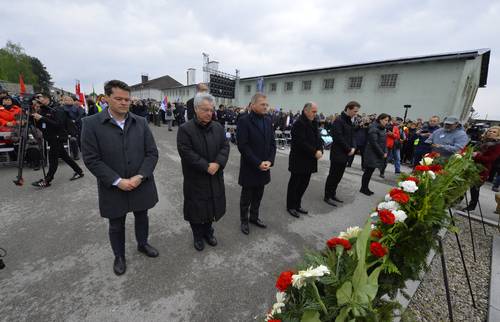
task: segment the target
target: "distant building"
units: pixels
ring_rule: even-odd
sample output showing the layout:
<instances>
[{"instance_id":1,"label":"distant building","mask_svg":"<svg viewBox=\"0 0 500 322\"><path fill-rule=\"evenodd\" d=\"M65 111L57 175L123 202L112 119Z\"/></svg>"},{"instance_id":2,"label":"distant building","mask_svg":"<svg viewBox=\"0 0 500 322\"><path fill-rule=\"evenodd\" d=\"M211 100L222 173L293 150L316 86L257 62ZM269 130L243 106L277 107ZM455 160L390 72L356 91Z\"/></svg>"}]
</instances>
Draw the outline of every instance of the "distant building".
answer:
<instances>
[{"instance_id":1,"label":"distant building","mask_svg":"<svg viewBox=\"0 0 500 322\"><path fill-rule=\"evenodd\" d=\"M0 89L6 90L11 94L19 94L20 90L20 88L19 83L15 83L9 82L2 80L0 80ZM28 94L33 94L34 92L34 90L33 85L27 84L25 84L26 92Z\"/></svg>"},{"instance_id":2,"label":"distant building","mask_svg":"<svg viewBox=\"0 0 500 322\"><path fill-rule=\"evenodd\" d=\"M159 101L163 99L163 95L162 90L184 85L174 79L168 75L160 77L155 79L149 80L147 75L142 75L141 83L130 86L131 90L131 96L143 99L151 98Z\"/></svg>"}]
</instances>

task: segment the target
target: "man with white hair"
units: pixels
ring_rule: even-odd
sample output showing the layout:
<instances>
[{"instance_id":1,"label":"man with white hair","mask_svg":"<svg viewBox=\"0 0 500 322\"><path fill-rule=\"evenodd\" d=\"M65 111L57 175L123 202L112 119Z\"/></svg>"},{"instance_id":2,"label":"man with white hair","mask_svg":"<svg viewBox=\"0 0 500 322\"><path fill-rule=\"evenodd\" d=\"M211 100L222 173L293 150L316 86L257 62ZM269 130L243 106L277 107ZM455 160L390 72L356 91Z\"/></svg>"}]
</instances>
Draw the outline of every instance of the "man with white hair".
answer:
<instances>
[{"instance_id":1,"label":"man with white hair","mask_svg":"<svg viewBox=\"0 0 500 322\"><path fill-rule=\"evenodd\" d=\"M207 93L198 93L193 101L195 115L193 119L180 126L177 137L177 146L181 161L184 180L183 186L184 200L184 219L190 223L193 233L195 250L203 251L205 241L211 246L216 246L217 244L212 223L219 220L226 212L226 202L223 170L228 160L230 148L223 127L220 123L211 121L214 111L215 98Z\"/></svg>"}]
</instances>

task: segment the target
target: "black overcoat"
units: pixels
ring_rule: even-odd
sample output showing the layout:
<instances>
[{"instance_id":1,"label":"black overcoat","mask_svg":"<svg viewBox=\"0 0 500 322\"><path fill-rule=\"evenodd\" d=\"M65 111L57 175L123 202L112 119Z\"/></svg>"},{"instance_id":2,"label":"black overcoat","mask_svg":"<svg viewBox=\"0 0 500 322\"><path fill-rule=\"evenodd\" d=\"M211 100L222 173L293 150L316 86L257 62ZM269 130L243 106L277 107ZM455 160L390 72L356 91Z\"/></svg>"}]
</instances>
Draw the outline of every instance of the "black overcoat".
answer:
<instances>
[{"instance_id":1,"label":"black overcoat","mask_svg":"<svg viewBox=\"0 0 500 322\"><path fill-rule=\"evenodd\" d=\"M123 130L112 120L107 109L102 112L82 119L82 130L81 145L83 161L88 169L97 179L99 205L101 216L108 218L118 218L129 212L146 210L152 208L159 201L153 173L158 160L158 152L154 138L145 119L129 112ZM112 184L119 178L127 179L139 174L144 177L143 182L135 189L131 191L123 191Z\"/></svg>"},{"instance_id":2,"label":"black overcoat","mask_svg":"<svg viewBox=\"0 0 500 322\"><path fill-rule=\"evenodd\" d=\"M264 161L269 161L274 165L276 150L276 145L274 131L270 118L266 116L259 116L252 112L239 118L237 126L237 140L238 148L241 154L239 178L238 183L244 187L256 187L263 186L269 183L271 178L270 171L261 171L258 166ZM257 118L264 117L264 131L259 127Z\"/></svg>"},{"instance_id":3,"label":"black overcoat","mask_svg":"<svg viewBox=\"0 0 500 322\"><path fill-rule=\"evenodd\" d=\"M333 142L331 147L330 156L330 161L337 163L347 163L349 157L348 154L351 150L351 149L356 147L355 140L354 131L354 127L352 122L348 115L343 111L340 116L336 118L333 124L333 131L332 136Z\"/></svg>"},{"instance_id":4,"label":"black overcoat","mask_svg":"<svg viewBox=\"0 0 500 322\"><path fill-rule=\"evenodd\" d=\"M363 159L364 167L372 168L376 168L383 169L385 166L385 161L384 154L387 153L386 138L386 129L377 122L373 122L370 126L368 131L367 142L364 152Z\"/></svg>"},{"instance_id":5,"label":"black overcoat","mask_svg":"<svg viewBox=\"0 0 500 322\"><path fill-rule=\"evenodd\" d=\"M317 172L317 166L318 162L315 155L318 150L323 151L323 142L320 136L318 125L316 121L309 121L303 113L293 124L291 131L291 149L289 157L289 166L288 170L293 173L302 174L308 174Z\"/></svg>"},{"instance_id":6,"label":"black overcoat","mask_svg":"<svg viewBox=\"0 0 500 322\"><path fill-rule=\"evenodd\" d=\"M182 170L184 178L183 190L184 194L184 219L193 223L207 223L219 220L225 214L226 208L226 204L224 180L224 175L223 171L227 163L230 149L223 126L217 122L211 122L205 127L194 118L181 126L178 131L177 138L177 144L178 152L181 158ZM210 162L217 162L221 166L216 174L212 176L207 171Z\"/></svg>"}]
</instances>

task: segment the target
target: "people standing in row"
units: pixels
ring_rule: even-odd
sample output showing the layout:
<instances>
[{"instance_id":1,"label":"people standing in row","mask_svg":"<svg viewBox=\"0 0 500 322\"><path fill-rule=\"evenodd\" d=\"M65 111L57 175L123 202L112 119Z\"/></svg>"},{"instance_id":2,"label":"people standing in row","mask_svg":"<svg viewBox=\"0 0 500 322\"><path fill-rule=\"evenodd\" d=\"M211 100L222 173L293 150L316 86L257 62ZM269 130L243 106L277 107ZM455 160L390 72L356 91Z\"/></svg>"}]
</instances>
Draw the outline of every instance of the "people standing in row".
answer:
<instances>
[{"instance_id":1,"label":"people standing in row","mask_svg":"<svg viewBox=\"0 0 500 322\"><path fill-rule=\"evenodd\" d=\"M250 104L250 112L246 115L240 118L237 125L237 139L238 149L241 154L239 177L238 183L242 186L240 202L240 208L241 230L244 234L249 234L249 222L261 228L266 228L266 226L259 216L259 210L264 191L264 186L271 181L270 170L274 163L276 152L276 145L274 132L271 121L266 115L267 110L269 106L266 95L257 92L252 98Z\"/></svg>"},{"instance_id":2,"label":"people standing in row","mask_svg":"<svg viewBox=\"0 0 500 322\"><path fill-rule=\"evenodd\" d=\"M202 92L196 95L193 103L195 115L193 119L179 127L177 138L177 148L181 159L184 181L183 185L184 203L183 209L184 219L190 223L194 239L194 248L201 252L204 248L204 240L211 246L216 246L217 244L212 223L222 218L226 210L224 175L223 171L227 163L230 149L229 144L226 138L224 128L220 123L212 121L212 116L214 112L215 98L210 94Z\"/></svg>"},{"instance_id":3,"label":"people standing in row","mask_svg":"<svg viewBox=\"0 0 500 322\"><path fill-rule=\"evenodd\" d=\"M68 154L63 144L68 141L68 131L67 126L69 121L64 109L54 101L46 94L38 94L33 97L40 106L38 111L32 114L36 125L41 131L49 147L49 170L44 178L32 183L33 186L43 188L50 186L58 167L59 158L63 159L73 170L74 174L70 179L71 181L84 177L83 171Z\"/></svg>"},{"instance_id":4,"label":"people standing in row","mask_svg":"<svg viewBox=\"0 0 500 322\"><path fill-rule=\"evenodd\" d=\"M286 205L288 213L298 219L302 213L307 215L308 211L302 208L301 201L304 194L309 184L311 174L317 172L317 167L318 161L323 155L323 143L319 131L318 123L316 117L318 110L317 104L313 102L307 102L304 107L301 115L293 124L291 130L291 148L289 158L289 165L288 169L291 173L288 184Z\"/></svg>"},{"instance_id":5,"label":"people standing in row","mask_svg":"<svg viewBox=\"0 0 500 322\"><path fill-rule=\"evenodd\" d=\"M369 184L372 175L375 169L383 169L386 165L387 152L386 135L386 127L390 120L390 116L388 114L382 113L377 118L375 122L371 124L368 131L367 142L364 152L363 165L364 163L364 170L362 178L362 182L360 192L369 196L374 193L369 188Z\"/></svg>"},{"instance_id":6,"label":"people standing in row","mask_svg":"<svg viewBox=\"0 0 500 322\"><path fill-rule=\"evenodd\" d=\"M108 108L102 112L83 119L82 140L82 154L85 165L97 179L99 207L101 216L109 220L109 236L112 249L115 257L113 268L116 275L122 275L126 271L125 248L125 223L127 213L133 212L135 219L135 233L137 244L137 250L149 257L155 257L159 255L158 251L148 243L149 227L148 211L158 202L158 195L153 173L158 160L158 152L154 138L145 118L129 112L131 102L130 97L130 87L124 82L117 80L110 80L104 86Z\"/></svg>"},{"instance_id":7,"label":"people standing in row","mask_svg":"<svg viewBox=\"0 0 500 322\"><path fill-rule=\"evenodd\" d=\"M355 154L356 149L354 133L354 126L352 120L358 113L361 105L355 101L350 101L345 107L341 115L335 119L333 126L333 141L330 152L330 170L325 185L324 201L331 206L337 206L334 202L343 202L336 195L338 186L343 176L349 157Z\"/></svg>"}]
</instances>

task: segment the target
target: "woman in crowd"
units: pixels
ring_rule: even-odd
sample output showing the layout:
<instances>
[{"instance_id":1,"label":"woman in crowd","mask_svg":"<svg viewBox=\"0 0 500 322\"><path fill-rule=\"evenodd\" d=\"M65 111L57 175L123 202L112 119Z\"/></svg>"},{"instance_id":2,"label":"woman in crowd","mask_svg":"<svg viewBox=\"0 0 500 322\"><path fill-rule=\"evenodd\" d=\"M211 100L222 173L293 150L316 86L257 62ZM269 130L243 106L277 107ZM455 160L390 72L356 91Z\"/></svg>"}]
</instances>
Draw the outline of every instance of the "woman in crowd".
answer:
<instances>
[{"instance_id":1,"label":"woman in crowd","mask_svg":"<svg viewBox=\"0 0 500 322\"><path fill-rule=\"evenodd\" d=\"M476 163L481 164L484 168L480 175L481 175L482 182L479 186L475 187L471 187L470 191L471 195L471 199L468 206L465 210L471 211L475 209L479 199L479 195L480 185L486 181L493 166L495 162L500 156L500 126L494 126L489 128L483 136L480 145L479 143L478 151L473 153L473 157Z\"/></svg>"},{"instance_id":2,"label":"woman in crowd","mask_svg":"<svg viewBox=\"0 0 500 322\"><path fill-rule=\"evenodd\" d=\"M381 169L385 168L385 160L387 157L386 132L386 127L390 119L390 115L383 113L381 113L377 118L375 122L371 124L368 131L367 142L364 152L364 156L363 160L364 164L364 172L362 178L362 184L360 192L368 196L374 194L369 188L369 183L373 173L376 168Z\"/></svg>"}]
</instances>

